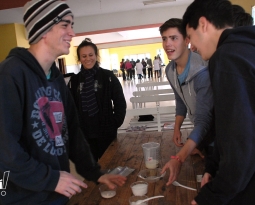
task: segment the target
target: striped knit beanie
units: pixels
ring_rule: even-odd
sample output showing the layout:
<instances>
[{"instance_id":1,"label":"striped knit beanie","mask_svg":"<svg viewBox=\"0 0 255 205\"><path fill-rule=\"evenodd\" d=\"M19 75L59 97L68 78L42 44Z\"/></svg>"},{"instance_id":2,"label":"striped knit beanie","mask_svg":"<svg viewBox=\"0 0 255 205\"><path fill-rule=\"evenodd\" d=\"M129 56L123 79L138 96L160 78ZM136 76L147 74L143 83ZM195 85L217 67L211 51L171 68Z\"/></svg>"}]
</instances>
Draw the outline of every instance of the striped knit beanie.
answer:
<instances>
[{"instance_id":1,"label":"striped knit beanie","mask_svg":"<svg viewBox=\"0 0 255 205\"><path fill-rule=\"evenodd\" d=\"M73 15L69 7L65 2L57 0L34 0L27 2L24 7L24 14L23 18L25 27L27 31L28 36L29 44L34 44L38 42L42 37L45 34L56 24L60 22L62 18L69 15L73 16Z\"/></svg>"}]
</instances>

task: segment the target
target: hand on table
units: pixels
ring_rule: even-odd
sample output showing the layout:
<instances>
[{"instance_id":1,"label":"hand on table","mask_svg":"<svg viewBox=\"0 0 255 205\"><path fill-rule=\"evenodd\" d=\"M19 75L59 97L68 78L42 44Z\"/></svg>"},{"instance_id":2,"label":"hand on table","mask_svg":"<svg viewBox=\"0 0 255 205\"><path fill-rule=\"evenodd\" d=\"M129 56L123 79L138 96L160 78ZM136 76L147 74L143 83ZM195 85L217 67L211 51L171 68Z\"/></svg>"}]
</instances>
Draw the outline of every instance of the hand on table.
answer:
<instances>
[{"instance_id":1,"label":"hand on table","mask_svg":"<svg viewBox=\"0 0 255 205\"><path fill-rule=\"evenodd\" d=\"M196 201L194 200L192 200L191 205L197 205Z\"/></svg>"},{"instance_id":2,"label":"hand on table","mask_svg":"<svg viewBox=\"0 0 255 205\"><path fill-rule=\"evenodd\" d=\"M181 147L184 145L181 141L181 137L182 135L180 131L181 130L175 129L174 132L173 136L173 140L176 146Z\"/></svg>"},{"instance_id":3,"label":"hand on table","mask_svg":"<svg viewBox=\"0 0 255 205\"><path fill-rule=\"evenodd\" d=\"M211 181L212 177L209 173L206 172L203 176L201 183L201 187L202 187L207 183L210 181Z\"/></svg>"},{"instance_id":4,"label":"hand on table","mask_svg":"<svg viewBox=\"0 0 255 205\"><path fill-rule=\"evenodd\" d=\"M60 175L58 183L55 189L55 191L69 198L76 194L81 192L81 187L83 188L87 188L87 186L85 183L78 179L76 177L69 173L64 171L60 171Z\"/></svg>"},{"instance_id":5,"label":"hand on table","mask_svg":"<svg viewBox=\"0 0 255 205\"><path fill-rule=\"evenodd\" d=\"M123 176L119 175L105 174L101 176L98 180L98 182L106 184L110 189L113 189L117 186L115 185L120 186L121 186L125 184L127 178Z\"/></svg>"},{"instance_id":6,"label":"hand on table","mask_svg":"<svg viewBox=\"0 0 255 205\"><path fill-rule=\"evenodd\" d=\"M181 164L178 160L174 159L172 159L168 161L163 168L161 173L164 173L168 168L170 171L170 173L168 181L166 184L167 186L171 184L172 184L173 181L175 181L179 174L181 168Z\"/></svg>"},{"instance_id":7,"label":"hand on table","mask_svg":"<svg viewBox=\"0 0 255 205\"><path fill-rule=\"evenodd\" d=\"M204 156L201 152L201 151L196 148L191 152L190 156L191 155L195 155L198 154L203 160L204 158Z\"/></svg>"}]
</instances>

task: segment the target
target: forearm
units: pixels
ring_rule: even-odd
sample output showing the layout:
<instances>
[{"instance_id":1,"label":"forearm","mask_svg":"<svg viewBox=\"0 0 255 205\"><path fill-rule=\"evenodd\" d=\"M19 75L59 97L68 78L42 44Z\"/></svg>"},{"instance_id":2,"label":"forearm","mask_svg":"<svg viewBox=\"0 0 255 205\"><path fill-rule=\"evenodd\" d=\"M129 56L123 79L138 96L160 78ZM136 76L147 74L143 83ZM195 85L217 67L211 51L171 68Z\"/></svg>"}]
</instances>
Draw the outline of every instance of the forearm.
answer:
<instances>
[{"instance_id":1,"label":"forearm","mask_svg":"<svg viewBox=\"0 0 255 205\"><path fill-rule=\"evenodd\" d=\"M182 163L183 162L186 160L186 159L196 147L197 145L193 140L189 139L187 141L182 148L176 155L177 156L178 156Z\"/></svg>"},{"instance_id":2,"label":"forearm","mask_svg":"<svg viewBox=\"0 0 255 205\"><path fill-rule=\"evenodd\" d=\"M184 116L176 115L175 122L174 130L180 130L180 129L185 118Z\"/></svg>"}]
</instances>

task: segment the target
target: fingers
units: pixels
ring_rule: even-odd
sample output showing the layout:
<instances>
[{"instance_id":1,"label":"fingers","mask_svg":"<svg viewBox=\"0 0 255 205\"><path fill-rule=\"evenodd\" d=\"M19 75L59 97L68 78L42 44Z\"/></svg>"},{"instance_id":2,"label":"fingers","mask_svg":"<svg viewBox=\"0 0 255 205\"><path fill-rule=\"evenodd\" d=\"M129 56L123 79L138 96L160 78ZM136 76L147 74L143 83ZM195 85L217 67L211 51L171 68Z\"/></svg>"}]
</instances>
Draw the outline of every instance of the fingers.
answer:
<instances>
[{"instance_id":1,"label":"fingers","mask_svg":"<svg viewBox=\"0 0 255 205\"><path fill-rule=\"evenodd\" d=\"M166 163L164 167L162 169L161 174L163 174L167 169L168 168L167 163Z\"/></svg>"},{"instance_id":2,"label":"fingers","mask_svg":"<svg viewBox=\"0 0 255 205\"><path fill-rule=\"evenodd\" d=\"M55 191L66 196L66 197L70 197L69 198L74 195L81 192L82 191L81 187L86 188L87 188L87 185L83 182L75 177L69 173L62 171L60 171L60 175L58 183L55 189Z\"/></svg>"},{"instance_id":3,"label":"fingers","mask_svg":"<svg viewBox=\"0 0 255 205\"><path fill-rule=\"evenodd\" d=\"M205 173L202 179L201 183L201 187L202 187L211 180L211 175L209 173Z\"/></svg>"},{"instance_id":4,"label":"fingers","mask_svg":"<svg viewBox=\"0 0 255 205\"><path fill-rule=\"evenodd\" d=\"M191 205L197 205L196 201L194 200L192 200Z\"/></svg>"},{"instance_id":5,"label":"fingers","mask_svg":"<svg viewBox=\"0 0 255 205\"><path fill-rule=\"evenodd\" d=\"M167 181L166 186L170 186L168 185L172 184L173 181L176 180L177 176L178 177L181 167L181 164L176 160L170 160L164 167L163 169L166 170L168 167L170 171L168 182Z\"/></svg>"},{"instance_id":6,"label":"fingers","mask_svg":"<svg viewBox=\"0 0 255 205\"><path fill-rule=\"evenodd\" d=\"M201 152L201 151L196 148L191 152L190 156L191 155L193 155L197 154L202 158L204 159L204 156Z\"/></svg>"},{"instance_id":7,"label":"fingers","mask_svg":"<svg viewBox=\"0 0 255 205\"><path fill-rule=\"evenodd\" d=\"M173 139L174 142L176 146L180 147L184 145L181 141L181 133L180 132L176 134L174 134Z\"/></svg>"},{"instance_id":8,"label":"fingers","mask_svg":"<svg viewBox=\"0 0 255 205\"><path fill-rule=\"evenodd\" d=\"M125 183L127 178L123 176L119 175L105 174L106 175L102 175L98 180L98 182L106 184L110 189L114 189L117 186L123 186Z\"/></svg>"}]
</instances>

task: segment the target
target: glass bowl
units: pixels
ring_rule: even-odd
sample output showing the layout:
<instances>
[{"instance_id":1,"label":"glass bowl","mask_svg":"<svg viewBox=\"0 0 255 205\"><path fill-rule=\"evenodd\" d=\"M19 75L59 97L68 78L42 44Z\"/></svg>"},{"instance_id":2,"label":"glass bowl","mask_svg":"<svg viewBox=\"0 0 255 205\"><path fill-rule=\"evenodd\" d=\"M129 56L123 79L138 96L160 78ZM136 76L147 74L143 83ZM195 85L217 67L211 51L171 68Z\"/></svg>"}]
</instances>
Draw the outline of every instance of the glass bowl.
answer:
<instances>
[{"instance_id":1,"label":"glass bowl","mask_svg":"<svg viewBox=\"0 0 255 205\"><path fill-rule=\"evenodd\" d=\"M139 177L147 182L151 183L156 182L163 178L165 176L166 172L165 171L162 175L161 173L162 169L158 168L156 169L148 169L142 170L138 173L138 177Z\"/></svg>"},{"instance_id":2,"label":"glass bowl","mask_svg":"<svg viewBox=\"0 0 255 205\"><path fill-rule=\"evenodd\" d=\"M149 198L145 195L141 196L131 196L129 199L129 204L132 205L136 205L136 202L139 200L143 200ZM148 203L148 201L145 202L139 205L147 205Z\"/></svg>"},{"instance_id":3,"label":"glass bowl","mask_svg":"<svg viewBox=\"0 0 255 205\"><path fill-rule=\"evenodd\" d=\"M101 184L103 185L100 185L99 189L100 193L103 198L111 198L115 196L116 194L116 188L114 189L107 188L109 187L105 184Z\"/></svg>"}]
</instances>

